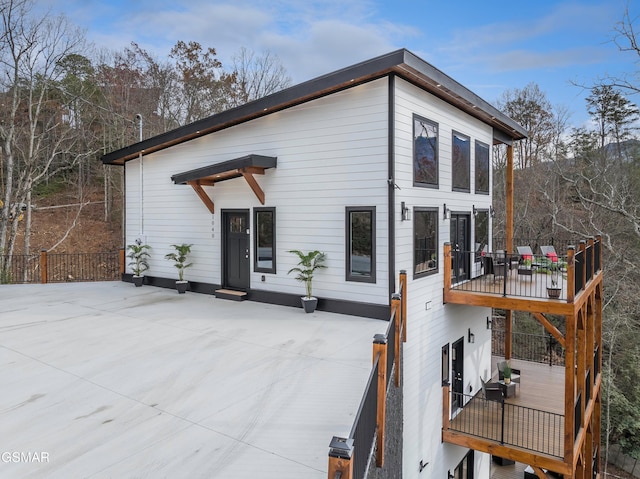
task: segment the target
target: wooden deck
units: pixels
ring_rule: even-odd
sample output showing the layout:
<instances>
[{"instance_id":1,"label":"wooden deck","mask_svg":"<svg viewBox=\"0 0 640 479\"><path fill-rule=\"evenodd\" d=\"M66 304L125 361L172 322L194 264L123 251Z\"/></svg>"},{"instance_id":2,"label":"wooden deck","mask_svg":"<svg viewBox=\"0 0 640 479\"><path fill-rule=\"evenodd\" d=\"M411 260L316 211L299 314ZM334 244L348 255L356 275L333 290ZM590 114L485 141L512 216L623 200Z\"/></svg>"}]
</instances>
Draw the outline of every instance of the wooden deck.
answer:
<instances>
[{"instance_id":1,"label":"wooden deck","mask_svg":"<svg viewBox=\"0 0 640 479\"><path fill-rule=\"evenodd\" d=\"M499 443L503 440L505 445L557 460L562 460L564 453L564 367L551 366L523 361L511 360L512 367L521 370L521 382L516 388L516 396L505 399L504 420L503 424L501 403L493 401L485 401L480 390L475 396L466 397L468 401L463 408L457 411L451 421L449 429L487 441L487 449L491 449L490 443ZM497 380L497 361L503 359L495 357L492 362L493 380Z\"/></svg>"},{"instance_id":2,"label":"wooden deck","mask_svg":"<svg viewBox=\"0 0 640 479\"><path fill-rule=\"evenodd\" d=\"M505 277L491 274L479 276L471 280L453 285L451 289L457 291L463 291L513 296L546 300L553 302L561 301L566 302L567 298L567 285L566 274L558 274L557 287L561 289L559 298L555 299L550 299L546 287L552 287L552 276L542 270L529 270L530 274L519 274L518 269L512 269L507 271L506 284L505 283Z\"/></svg>"}]
</instances>

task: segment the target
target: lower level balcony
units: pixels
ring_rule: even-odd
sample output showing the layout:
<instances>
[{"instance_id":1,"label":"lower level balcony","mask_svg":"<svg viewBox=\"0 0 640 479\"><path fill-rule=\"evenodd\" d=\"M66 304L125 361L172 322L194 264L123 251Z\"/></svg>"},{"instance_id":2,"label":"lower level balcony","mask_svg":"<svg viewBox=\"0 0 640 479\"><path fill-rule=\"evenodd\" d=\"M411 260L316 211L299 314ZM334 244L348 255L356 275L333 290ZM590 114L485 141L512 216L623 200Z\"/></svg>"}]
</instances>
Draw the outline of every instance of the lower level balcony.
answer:
<instances>
[{"instance_id":1,"label":"lower level balcony","mask_svg":"<svg viewBox=\"0 0 640 479\"><path fill-rule=\"evenodd\" d=\"M443 441L463 446L527 464L535 464L546 469L562 473L570 473L570 467L565 461L565 431L564 406L565 370L563 366L552 366L524 361L511 360L511 366L521 370L520 383L509 387L509 396L502 401L486 399L481 388L474 396L449 390L448 386L444 387ZM498 358L494 358L493 371L498 371L495 363ZM498 382L497 372L491 381Z\"/></svg>"}]
</instances>

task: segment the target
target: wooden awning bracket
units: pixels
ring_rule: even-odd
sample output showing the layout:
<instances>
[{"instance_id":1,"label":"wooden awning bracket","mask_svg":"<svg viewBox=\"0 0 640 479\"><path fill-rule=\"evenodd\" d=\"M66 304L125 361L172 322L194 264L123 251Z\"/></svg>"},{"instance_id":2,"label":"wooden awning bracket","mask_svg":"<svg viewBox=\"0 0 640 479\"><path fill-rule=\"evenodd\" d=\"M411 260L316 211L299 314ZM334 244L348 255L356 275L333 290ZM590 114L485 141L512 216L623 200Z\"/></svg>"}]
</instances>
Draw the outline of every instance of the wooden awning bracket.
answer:
<instances>
[{"instance_id":1,"label":"wooden awning bracket","mask_svg":"<svg viewBox=\"0 0 640 479\"><path fill-rule=\"evenodd\" d=\"M256 174L264 174L264 168L248 167L235 170L237 173L242 175L262 205L265 205L265 193L257 182L253 175ZM198 196L211 213L214 214L215 209L213 201L201 186L214 186L216 181L209 179L201 179L187 182L194 190Z\"/></svg>"},{"instance_id":2,"label":"wooden awning bracket","mask_svg":"<svg viewBox=\"0 0 640 479\"><path fill-rule=\"evenodd\" d=\"M254 193L262 205L266 204L265 203L265 196L264 192L252 174L264 174L264 168L243 168L239 170L239 171L247 182Z\"/></svg>"},{"instance_id":3,"label":"wooden awning bracket","mask_svg":"<svg viewBox=\"0 0 640 479\"><path fill-rule=\"evenodd\" d=\"M215 210L214 202L212 200L204 190L202 187L203 182L197 181L189 181L188 183L194 190L203 203L207 207L211 214L214 214ZM213 182L206 182L207 186L213 186Z\"/></svg>"}]
</instances>

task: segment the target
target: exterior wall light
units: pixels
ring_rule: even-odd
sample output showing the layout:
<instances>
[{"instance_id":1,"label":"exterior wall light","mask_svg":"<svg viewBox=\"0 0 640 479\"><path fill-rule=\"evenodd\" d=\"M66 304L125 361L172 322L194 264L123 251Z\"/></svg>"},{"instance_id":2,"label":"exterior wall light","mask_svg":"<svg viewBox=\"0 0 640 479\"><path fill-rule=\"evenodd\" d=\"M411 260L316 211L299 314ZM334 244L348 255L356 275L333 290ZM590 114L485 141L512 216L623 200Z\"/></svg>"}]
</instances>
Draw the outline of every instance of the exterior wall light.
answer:
<instances>
[{"instance_id":1,"label":"exterior wall light","mask_svg":"<svg viewBox=\"0 0 640 479\"><path fill-rule=\"evenodd\" d=\"M469 327L468 332L468 342L473 344L475 341L475 336L471 331Z\"/></svg>"}]
</instances>

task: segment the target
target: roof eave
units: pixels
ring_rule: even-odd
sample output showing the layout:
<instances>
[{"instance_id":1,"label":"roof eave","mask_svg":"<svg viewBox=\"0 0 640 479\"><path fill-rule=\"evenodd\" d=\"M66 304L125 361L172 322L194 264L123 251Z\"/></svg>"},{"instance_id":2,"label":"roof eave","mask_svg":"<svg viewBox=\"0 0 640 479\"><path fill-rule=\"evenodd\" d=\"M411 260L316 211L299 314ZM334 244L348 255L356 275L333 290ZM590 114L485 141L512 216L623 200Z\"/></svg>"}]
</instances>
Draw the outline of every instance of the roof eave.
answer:
<instances>
[{"instance_id":1,"label":"roof eave","mask_svg":"<svg viewBox=\"0 0 640 479\"><path fill-rule=\"evenodd\" d=\"M438 97L492 126L513 140L527 138L526 130L488 103L444 73L405 49L402 49L325 75L291 87L232 109L225 111L106 154L101 158L104 164L124 165L126 161L236 125L302 103L394 73L423 88Z\"/></svg>"}]
</instances>

